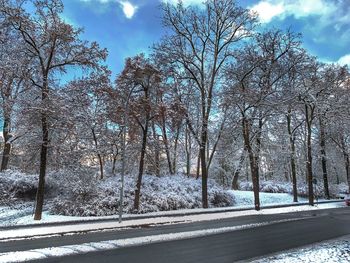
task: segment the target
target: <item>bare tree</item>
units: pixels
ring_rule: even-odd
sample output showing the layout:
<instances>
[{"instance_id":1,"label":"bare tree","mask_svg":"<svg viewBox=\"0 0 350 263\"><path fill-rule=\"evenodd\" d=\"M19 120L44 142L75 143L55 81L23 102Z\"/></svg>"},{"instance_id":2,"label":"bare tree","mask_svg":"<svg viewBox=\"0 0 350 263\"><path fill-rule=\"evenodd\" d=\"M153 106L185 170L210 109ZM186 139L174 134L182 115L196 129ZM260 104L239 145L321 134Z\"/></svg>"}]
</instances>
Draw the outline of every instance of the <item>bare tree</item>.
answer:
<instances>
[{"instance_id":1,"label":"bare tree","mask_svg":"<svg viewBox=\"0 0 350 263\"><path fill-rule=\"evenodd\" d=\"M208 207L207 185L208 177L208 164L209 162L207 154L209 137L208 128L213 108L217 99L216 92L220 85L220 78L224 67L232 57L234 46L241 40L250 36L256 20L248 10L238 7L233 0L205 1L203 8L188 7L184 7L181 2L176 6L169 4L164 4L163 7L164 14L163 19L165 26L171 30L171 34L165 38L156 48L157 52L161 53L165 61L173 65L179 72L183 72L187 78L193 81L195 90L199 93L201 113L200 122L200 130L198 134L192 129L190 129L200 148L200 155L202 182L202 204L204 208ZM188 112L186 120L191 128L189 115Z\"/></svg>"},{"instance_id":2,"label":"bare tree","mask_svg":"<svg viewBox=\"0 0 350 263\"><path fill-rule=\"evenodd\" d=\"M271 30L256 35L254 42L246 46L246 48L237 55L237 63L227 70L228 83L230 83L230 79L235 79L234 84L230 86L232 97L236 97L233 101L241 114L242 134L244 143L244 147L248 154L252 178L256 211L260 209L259 192L259 172L260 154L262 146L263 132L263 128L272 112L279 103L283 103L283 99L281 95L279 86L284 75L291 71L292 65L288 64L288 53L299 48L299 40L298 36L289 32L284 33L278 30Z\"/></svg>"},{"instance_id":3,"label":"bare tree","mask_svg":"<svg viewBox=\"0 0 350 263\"><path fill-rule=\"evenodd\" d=\"M50 141L49 134L50 128L48 107L50 90L50 83L55 73L65 73L67 66L73 66L96 67L98 60L106 58L106 51L100 49L96 43L89 44L78 39L82 29L74 29L71 25L67 24L59 17L63 10L63 3L59 0L33 0L29 2L35 10L35 13L29 14L25 9L24 5L25 1L13 1L9 4L2 4L0 7L1 14L6 17L12 29L16 31L25 44L26 55L36 62L38 66L35 71L30 77L33 86L41 90L41 120L42 140L40 158L40 170L34 220L40 220L44 201L44 191L48 149Z\"/></svg>"},{"instance_id":4,"label":"bare tree","mask_svg":"<svg viewBox=\"0 0 350 263\"><path fill-rule=\"evenodd\" d=\"M2 159L0 171L6 170L8 166L13 142L22 135L13 133L13 119L15 112L16 105L18 106L19 101L18 97L28 89L27 77L31 67L30 63L30 59L26 58L22 49L23 42L18 41L18 36L8 25L7 20L1 20L0 35L1 33L0 46L0 92L1 110L3 122L3 131L4 145L2 153Z\"/></svg>"},{"instance_id":5,"label":"bare tree","mask_svg":"<svg viewBox=\"0 0 350 263\"><path fill-rule=\"evenodd\" d=\"M112 145L109 144L114 141L107 142L110 131L107 126L107 119L106 94L105 90L108 90L111 85L110 82L110 73L106 68L102 68L97 71L92 73L87 77L70 82L65 89L66 97L68 97L66 101L71 110L72 117L78 131L80 140L87 146L85 151L87 155L91 155L91 152L94 152L98 162L100 174L99 176L101 180L104 178L104 165L105 159Z\"/></svg>"},{"instance_id":6,"label":"bare tree","mask_svg":"<svg viewBox=\"0 0 350 263\"><path fill-rule=\"evenodd\" d=\"M141 144L138 175L135 189L134 210L138 211L139 207L141 190L141 186L145 163L145 159L148 137L150 130L151 121L155 116L156 111L153 98L154 98L161 81L161 77L159 72L152 64L152 63L141 54L132 58L128 58L126 61L125 68L116 81L116 89L125 100L129 100L128 107L128 114L134 121L141 130Z\"/></svg>"}]
</instances>

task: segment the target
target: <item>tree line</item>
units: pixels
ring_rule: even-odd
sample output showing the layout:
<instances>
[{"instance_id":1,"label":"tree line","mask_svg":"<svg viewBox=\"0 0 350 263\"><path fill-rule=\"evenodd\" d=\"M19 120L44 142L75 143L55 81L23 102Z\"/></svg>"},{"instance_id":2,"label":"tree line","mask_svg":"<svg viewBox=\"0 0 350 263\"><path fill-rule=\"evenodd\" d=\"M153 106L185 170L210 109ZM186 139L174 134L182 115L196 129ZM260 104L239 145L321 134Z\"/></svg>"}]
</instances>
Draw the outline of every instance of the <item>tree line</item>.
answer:
<instances>
[{"instance_id":1,"label":"tree line","mask_svg":"<svg viewBox=\"0 0 350 263\"><path fill-rule=\"evenodd\" d=\"M105 62L107 51L94 42L81 40L81 29L66 23L61 16L64 7L61 0L0 0L0 95L3 136L1 172L11 167L39 173L39 177L34 219L40 220L44 202L45 178L47 170L73 169L77 171L86 165L99 167L98 177L102 180L108 167L113 175L122 170L135 175L134 210L138 211L144 173L156 175L182 173L202 180L202 206L208 208L208 178L214 178L224 186L238 190L240 180L252 181L256 210L260 209L259 180L279 180L292 182L294 201L298 201L297 182L303 182L308 185L309 204L314 204L313 181L316 177L323 183L325 197L330 199L329 182L350 184L350 118L349 69L340 65L322 63L303 48L300 33L259 27L256 13L239 6L234 0L207 0L202 7L162 4L163 22L168 31L151 49L148 54L138 54L125 60L124 70L113 80ZM75 74L79 76L70 81L62 81Z\"/></svg>"}]
</instances>

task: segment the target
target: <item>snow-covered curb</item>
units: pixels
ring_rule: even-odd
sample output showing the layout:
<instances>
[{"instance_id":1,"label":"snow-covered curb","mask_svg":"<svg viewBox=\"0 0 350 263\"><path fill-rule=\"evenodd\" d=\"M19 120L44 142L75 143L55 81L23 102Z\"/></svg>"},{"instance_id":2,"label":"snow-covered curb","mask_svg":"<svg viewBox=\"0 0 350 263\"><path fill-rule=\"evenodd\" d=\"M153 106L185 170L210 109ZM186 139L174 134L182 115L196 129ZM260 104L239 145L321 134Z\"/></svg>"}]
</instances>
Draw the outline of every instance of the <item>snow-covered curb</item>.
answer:
<instances>
[{"instance_id":1,"label":"snow-covered curb","mask_svg":"<svg viewBox=\"0 0 350 263\"><path fill-rule=\"evenodd\" d=\"M70 245L58 247L52 247L40 249L36 249L25 251L19 251L3 253L0 253L0 262L21 262L31 260L37 260L52 257L66 256L97 251L106 250L118 249L127 247L144 245L154 243L166 241L171 241L206 236L252 228L292 221L301 220L305 218L299 218L297 219L291 219L279 220L255 224L248 224L239 226L218 228L212 229L191 231L176 233L164 234L140 237L106 241L85 243L77 245Z\"/></svg>"}]
</instances>

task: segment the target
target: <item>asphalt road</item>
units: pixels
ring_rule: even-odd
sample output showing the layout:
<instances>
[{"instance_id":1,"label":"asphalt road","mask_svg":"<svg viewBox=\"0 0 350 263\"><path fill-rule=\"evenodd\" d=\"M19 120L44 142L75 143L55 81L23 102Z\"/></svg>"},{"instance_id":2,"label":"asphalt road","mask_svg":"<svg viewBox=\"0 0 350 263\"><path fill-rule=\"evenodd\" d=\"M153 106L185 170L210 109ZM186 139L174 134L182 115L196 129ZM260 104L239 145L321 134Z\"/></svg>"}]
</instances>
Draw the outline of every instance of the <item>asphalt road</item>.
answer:
<instances>
[{"instance_id":1,"label":"asphalt road","mask_svg":"<svg viewBox=\"0 0 350 263\"><path fill-rule=\"evenodd\" d=\"M188 231L271 221L290 218L309 217L302 220L286 222L254 228L182 240L170 241L145 245L90 253L42 260L40 262L114 262L133 263L138 262L147 263L198 262L219 263L232 262L251 258L337 237L350 233L350 208L345 208L332 209L271 215L247 216L243 217L188 224L182 224L135 229L97 232L77 235L0 243L0 252L23 250L52 246L56 246L134 237Z\"/></svg>"}]
</instances>

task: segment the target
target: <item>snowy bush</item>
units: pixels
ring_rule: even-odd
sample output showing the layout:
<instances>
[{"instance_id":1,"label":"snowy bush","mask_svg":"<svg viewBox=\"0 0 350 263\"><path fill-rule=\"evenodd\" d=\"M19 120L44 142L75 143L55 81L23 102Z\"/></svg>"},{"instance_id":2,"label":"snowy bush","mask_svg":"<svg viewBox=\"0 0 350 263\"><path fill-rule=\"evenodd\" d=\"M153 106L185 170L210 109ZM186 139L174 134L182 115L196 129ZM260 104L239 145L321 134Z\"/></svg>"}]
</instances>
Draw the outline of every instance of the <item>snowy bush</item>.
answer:
<instances>
[{"instance_id":1,"label":"snowy bush","mask_svg":"<svg viewBox=\"0 0 350 263\"><path fill-rule=\"evenodd\" d=\"M0 201L3 203L9 203L27 201L31 200L31 201L35 200L38 183L38 175L26 174L16 170L7 170L7 171L0 173L0 189L1 197ZM62 171L60 172L52 172L47 174L45 182L45 198L49 200L58 195L68 195L72 196L72 199L82 199L88 194L93 193L89 187L89 185L93 185L91 181L88 183L88 177L84 176L76 171ZM79 197L83 195L83 198Z\"/></svg>"},{"instance_id":2,"label":"snowy bush","mask_svg":"<svg viewBox=\"0 0 350 263\"><path fill-rule=\"evenodd\" d=\"M288 193L293 194L293 187L291 182L287 182L265 181L260 181L259 188L260 192L273 193ZM329 189L331 197L337 197L342 194L347 194L349 187L344 183L338 184L340 185L332 184L329 185ZM298 183L297 188L298 196L303 197L308 197L308 185L305 183ZM313 185L314 191L315 196L319 198L324 197L324 186L321 180L317 185ZM253 186L251 182L243 181L239 183L239 189L245 191L253 191Z\"/></svg>"},{"instance_id":3,"label":"snowy bush","mask_svg":"<svg viewBox=\"0 0 350 263\"><path fill-rule=\"evenodd\" d=\"M329 187L330 192L335 196L339 196L344 195L349 193L349 187L348 185L344 183L339 183L341 184L331 184Z\"/></svg>"},{"instance_id":4,"label":"snowy bush","mask_svg":"<svg viewBox=\"0 0 350 263\"><path fill-rule=\"evenodd\" d=\"M145 175L143 179L141 190L139 213L184 209L200 208L202 204L201 199L201 181L179 175L160 177ZM73 195L67 198L67 196L60 196L54 199L52 203L51 212L56 214L67 215L92 216L111 215L116 214L119 208L120 184L120 177L109 177L104 180L96 182L95 188L90 190L95 194L90 194L90 198L84 201L76 197L72 200ZM230 206L234 204L233 196L226 192L213 181L209 179L208 186L208 199L211 207L215 207ZM133 177L127 176L125 180L123 211L127 213L134 213L133 208L135 181Z\"/></svg>"},{"instance_id":5,"label":"snowy bush","mask_svg":"<svg viewBox=\"0 0 350 263\"><path fill-rule=\"evenodd\" d=\"M271 181L260 181L259 188L261 192L274 193L291 193L292 191L292 186L290 183ZM239 189L245 191L253 191L253 185L251 182L245 181L243 181L239 183Z\"/></svg>"},{"instance_id":6,"label":"snowy bush","mask_svg":"<svg viewBox=\"0 0 350 263\"><path fill-rule=\"evenodd\" d=\"M298 196L303 197L307 197L309 196L308 191L308 185L304 183L300 184L299 183L297 187L298 195ZM314 195L317 199L318 198L324 197L324 189L322 184L313 185L313 189Z\"/></svg>"},{"instance_id":7,"label":"snowy bush","mask_svg":"<svg viewBox=\"0 0 350 263\"><path fill-rule=\"evenodd\" d=\"M3 202L14 201L17 199L26 200L34 200L36 193L37 189L37 185L38 175L32 175L24 174L18 171L14 170L8 170L8 171L0 173L0 192L2 193L1 197Z\"/></svg>"},{"instance_id":8,"label":"snowy bush","mask_svg":"<svg viewBox=\"0 0 350 263\"><path fill-rule=\"evenodd\" d=\"M235 199L234 201L233 195L227 192L218 191L213 193L213 197L211 201L212 205L216 207L222 207L233 206Z\"/></svg>"}]
</instances>

